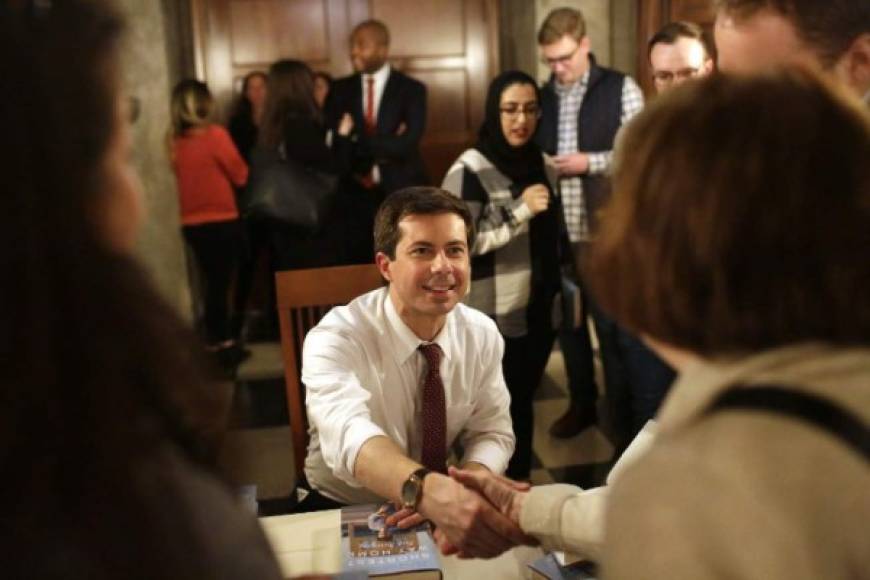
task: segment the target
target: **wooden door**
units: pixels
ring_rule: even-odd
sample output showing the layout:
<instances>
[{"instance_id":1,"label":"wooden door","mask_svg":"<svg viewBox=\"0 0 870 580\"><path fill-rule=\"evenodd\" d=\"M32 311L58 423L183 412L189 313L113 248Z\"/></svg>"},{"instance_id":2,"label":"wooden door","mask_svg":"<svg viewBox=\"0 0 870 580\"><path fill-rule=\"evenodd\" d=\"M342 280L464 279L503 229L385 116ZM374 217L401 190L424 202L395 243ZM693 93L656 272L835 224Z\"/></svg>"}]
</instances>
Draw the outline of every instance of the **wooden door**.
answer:
<instances>
[{"instance_id":1,"label":"wooden door","mask_svg":"<svg viewBox=\"0 0 870 580\"><path fill-rule=\"evenodd\" d=\"M193 0L193 20L197 75L207 82L225 112L244 75L253 70L266 70L271 63L284 57L303 60L316 70L323 70L337 77L352 73L348 50L348 36L354 25L369 17L384 21L391 33L390 63L396 68L424 82L428 89L427 127L421 143L422 154L433 182L439 184L449 166L462 150L472 144L482 121L487 85L498 70L498 2L493 0Z\"/></svg>"},{"instance_id":2,"label":"wooden door","mask_svg":"<svg viewBox=\"0 0 870 580\"><path fill-rule=\"evenodd\" d=\"M638 12L638 52L637 69L640 84L647 96L654 95L654 89L647 51L647 42L661 27L669 22L680 20L693 22L702 26L706 30L708 46L714 51L713 38L713 26L715 19L715 13L710 0L637 0Z\"/></svg>"}]
</instances>

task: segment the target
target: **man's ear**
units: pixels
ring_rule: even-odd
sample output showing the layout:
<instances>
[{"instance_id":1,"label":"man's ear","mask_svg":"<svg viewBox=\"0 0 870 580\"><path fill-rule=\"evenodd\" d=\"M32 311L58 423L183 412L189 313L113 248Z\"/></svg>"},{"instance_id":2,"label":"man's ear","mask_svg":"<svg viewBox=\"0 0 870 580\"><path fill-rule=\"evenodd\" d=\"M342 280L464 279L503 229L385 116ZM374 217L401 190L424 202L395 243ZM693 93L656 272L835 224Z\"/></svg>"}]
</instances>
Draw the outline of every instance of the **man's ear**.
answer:
<instances>
[{"instance_id":1,"label":"man's ear","mask_svg":"<svg viewBox=\"0 0 870 580\"><path fill-rule=\"evenodd\" d=\"M713 59L708 57L704 62L701 69L701 76L705 76L714 72L714 63Z\"/></svg>"},{"instance_id":2,"label":"man's ear","mask_svg":"<svg viewBox=\"0 0 870 580\"><path fill-rule=\"evenodd\" d=\"M386 254L382 252L378 252L375 257L376 264L378 269L382 276L387 282L391 282L391 276L390 272L391 260Z\"/></svg>"},{"instance_id":3,"label":"man's ear","mask_svg":"<svg viewBox=\"0 0 870 580\"><path fill-rule=\"evenodd\" d=\"M863 33L856 38L834 66L834 72L839 79L853 89L859 97L863 97L870 89L870 33Z\"/></svg>"}]
</instances>

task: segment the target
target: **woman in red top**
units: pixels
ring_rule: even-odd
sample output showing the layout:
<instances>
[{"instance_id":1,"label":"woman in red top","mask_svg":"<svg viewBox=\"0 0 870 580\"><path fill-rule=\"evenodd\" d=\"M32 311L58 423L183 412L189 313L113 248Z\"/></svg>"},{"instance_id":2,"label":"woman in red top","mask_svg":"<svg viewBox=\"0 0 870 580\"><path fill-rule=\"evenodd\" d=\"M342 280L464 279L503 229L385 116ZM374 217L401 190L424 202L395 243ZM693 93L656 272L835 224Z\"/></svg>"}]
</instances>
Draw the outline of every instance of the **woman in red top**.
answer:
<instances>
[{"instance_id":1,"label":"woman in red top","mask_svg":"<svg viewBox=\"0 0 870 580\"><path fill-rule=\"evenodd\" d=\"M248 354L232 340L229 323L229 291L238 265L242 234L233 186L240 187L247 183L248 169L225 128L210 122L213 105L213 99L206 85L196 80L183 80L172 91L172 159L179 190L183 234L196 256L204 286L205 318L205 330L209 348L218 352L218 361L232 368Z\"/></svg>"}]
</instances>

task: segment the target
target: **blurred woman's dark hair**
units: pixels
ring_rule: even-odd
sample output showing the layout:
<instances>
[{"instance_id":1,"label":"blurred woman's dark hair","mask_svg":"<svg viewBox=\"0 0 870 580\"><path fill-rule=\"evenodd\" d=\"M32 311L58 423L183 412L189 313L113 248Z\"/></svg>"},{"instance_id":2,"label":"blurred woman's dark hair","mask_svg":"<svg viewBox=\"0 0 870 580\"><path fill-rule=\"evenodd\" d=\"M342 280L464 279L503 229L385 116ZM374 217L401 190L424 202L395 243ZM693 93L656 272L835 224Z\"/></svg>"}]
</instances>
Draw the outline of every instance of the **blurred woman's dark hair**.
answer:
<instances>
[{"instance_id":1,"label":"blurred woman's dark hair","mask_svg":"<svg viewBox=\"0 0 870 580\"><path fill-rule=\"evenodd\" d=\"M242 116L251 117L253 113L252 105L247 95L250 83L252 79L259 78L265 83L269 80L267 74L260 70L256 70L248 73L243 77L241 89L232 106L230 118Z\"/></svg>"},{"instance_id":2,"label":"blurred woman's dark hair","mask_svg":"<svg viewBox=\"0 0 870 580\"><path fill-rule=\"evenodd\" d=\"M93 0L9 3L0 8L0 75L10 87L0 106L3 147L0 204L0 302L5 310L0 328L0 478L2 485L0 533L4 577L171 578L204 577L189 521L171 493L166 495L165 513L155 513L164 489L139 471L141 463L168 449L211 471L214 459L212 418L217 407L198 368L194 339L173 310L158 295L151 279L132 257L111 248L96 223L108 195L105 156L115 131L120 79L117 55L124 23L105 1Z\"/></svg>"},{"instance_id":3,"label":"blurred woman's dark hair","mask_svg":"<svg viewBox=\"0 0 870 580\"><path fill-rule=\"evenodd\" d=\"M299 117L320 120L321 115L314 98L314 83L312 70L304 63L294 60L282 60L273 64L269 69L265 109L259 132L259 145L271 149L279 146L283 140L285 121L290 117Z\"/></svg>"},{"instance_id":4,"label":"blurred woman's dark hair","mask_svg":"<svg viewBox=\"0 0 870 580\"><path fill-rule=\"evenodd\" d=\"M739 354L806 341L821 341L836 345L866 345L870 336L870 261L867 256L870 240L870 124L865 108L809 70L793 69L755 78L716 76L675 89L672 96L652 102L628 127L616 153L612 201L606 209L589 265L592 289L602 307L631 330L704 356Z\"/></svg>"}]
</instances>

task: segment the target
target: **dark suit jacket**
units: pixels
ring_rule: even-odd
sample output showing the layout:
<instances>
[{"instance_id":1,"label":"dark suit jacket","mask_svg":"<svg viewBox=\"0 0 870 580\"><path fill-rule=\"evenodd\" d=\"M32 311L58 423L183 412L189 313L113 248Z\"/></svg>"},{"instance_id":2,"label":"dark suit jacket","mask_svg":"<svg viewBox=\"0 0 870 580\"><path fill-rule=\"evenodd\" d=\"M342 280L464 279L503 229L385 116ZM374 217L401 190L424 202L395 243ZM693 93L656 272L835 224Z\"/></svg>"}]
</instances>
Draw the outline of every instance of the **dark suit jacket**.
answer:
<instances>
[{"instance_id":1,"label":"dark suit jacket","mask_svg":"<svg viewBox=\"0 0 870 580\"><path fill-rule=\"evenodd\" d=\"M335 128L344 112L350 112L354 121L354 144L352 170L355 175L367 175L373 164L378 163L381 179L381 186L387 194L407 186L429 184L419 149L419 143L425 128L426 116L426 87L420 82L391 67L377 114L376 135L366 136L365 129L361 74L356 74L336 80L332 85L325 109L329 125ZM407 127L401 135L396 134L402 123Z\"/></svg>"}]
</instances>

